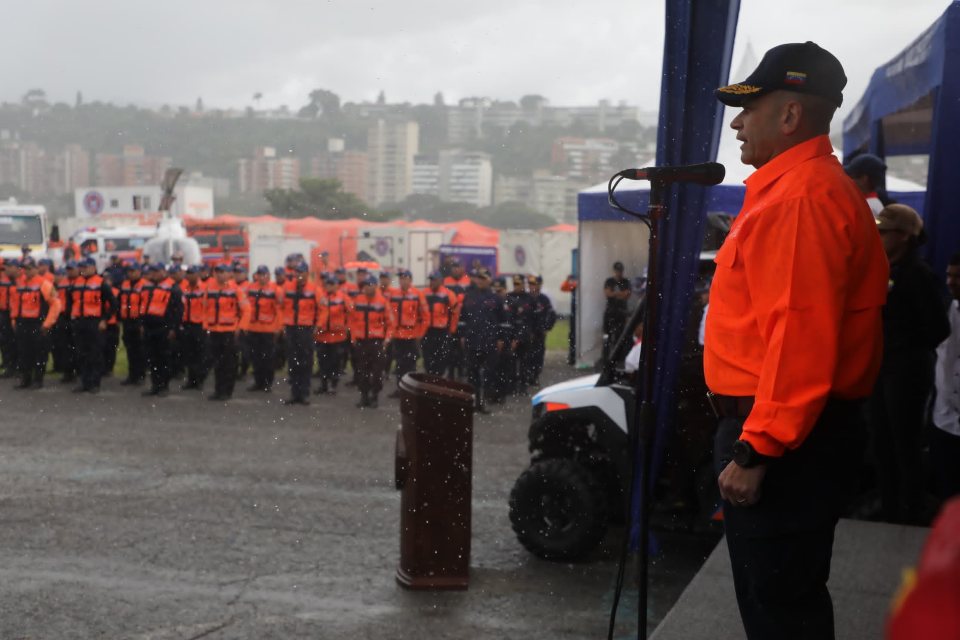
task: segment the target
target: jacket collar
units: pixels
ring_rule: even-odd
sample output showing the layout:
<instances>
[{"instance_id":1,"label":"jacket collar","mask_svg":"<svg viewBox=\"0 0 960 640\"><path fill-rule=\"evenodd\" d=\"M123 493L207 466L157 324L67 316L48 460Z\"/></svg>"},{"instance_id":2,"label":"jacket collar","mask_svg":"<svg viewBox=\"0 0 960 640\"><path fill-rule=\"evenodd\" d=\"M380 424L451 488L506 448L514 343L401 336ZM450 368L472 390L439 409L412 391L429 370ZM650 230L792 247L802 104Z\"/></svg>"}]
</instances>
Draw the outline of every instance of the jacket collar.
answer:
<instances>
[{"instance_id":1,"label":"jacket collar","mask_svg":"<svg viewBox=\"0 0 960 640\"><path fill-rule=\"evenodd\" d=\"M776 156L749 176L745 181L748 190L756 192L762 190L777 180L795 167L811 159L832 154L833 148L828 136L824 134L815 137L798 144L790 148Z\"/></svg>"}]
</instances>

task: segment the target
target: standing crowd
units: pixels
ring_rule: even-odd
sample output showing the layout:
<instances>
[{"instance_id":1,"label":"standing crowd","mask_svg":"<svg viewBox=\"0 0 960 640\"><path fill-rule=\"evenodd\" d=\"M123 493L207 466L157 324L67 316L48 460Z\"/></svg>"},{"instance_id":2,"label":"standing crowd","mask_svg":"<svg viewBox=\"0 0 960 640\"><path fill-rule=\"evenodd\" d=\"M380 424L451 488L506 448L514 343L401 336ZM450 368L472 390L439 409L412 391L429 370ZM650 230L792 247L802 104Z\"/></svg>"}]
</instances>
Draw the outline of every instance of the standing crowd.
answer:
<instances>
[{"instance_id":1,"label":"standing crowd","mask_svg":"<svg viewBox=\"0 0 960 640\"><path fill-rule=\"evenodd\" d=\"M112 375L121 338L127 355L128 374L122 385L137 386L150 382L143 396L166 397L175 378L182 381L181 390L201 390L210 372L214 380L210 401L230 400L237 380L252 370L251 392L272 392L275 373L286 362L291 404L309 405L312 376L320 379L314 394L335 394L350 364L353 378L345 384L360 392L358 407L377 407L384 377L392 368L397 380L416 370L421 353L428 374L466 379L476 387L476 410L486 412L486 404L536 385L543 366L546 335L557 319L549 299L541 291L542 277L514 275L512 291L507 292L505 279L494 280L487 269L474 269L468 276L459 261L450 262L448 273L432 272L427 288L413 287L411 271L397 271L397 287L388 271L376 276L361 267L350 282L344 269L322 274L315 283L301 254L292 255L273 272L260 265L249 280L246 268L240 263L185 266L176 256L170 265L153 262L121 264L115 257L101 274L92 257L70 262L55 271L51 260L35 260L25 251L22 260L4 260L0 281L0 353L3 378L18 378L17 390L42 388L49 357L64 383L76 382L75 393L99 393L102 377Z\"/></svg>"}]
</instances>

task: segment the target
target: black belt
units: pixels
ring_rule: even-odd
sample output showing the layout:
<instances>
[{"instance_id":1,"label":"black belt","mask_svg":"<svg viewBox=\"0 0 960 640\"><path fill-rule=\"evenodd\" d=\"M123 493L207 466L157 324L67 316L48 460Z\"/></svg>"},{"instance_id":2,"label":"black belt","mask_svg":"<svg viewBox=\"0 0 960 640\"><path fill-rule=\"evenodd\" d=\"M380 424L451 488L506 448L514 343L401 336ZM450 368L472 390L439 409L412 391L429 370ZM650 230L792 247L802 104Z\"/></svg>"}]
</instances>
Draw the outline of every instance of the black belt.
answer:
<instances>
[{"instance_id":1,"label":"black belt","mask_svg":"<svg viewBox=\"0 0 960 640\"><path fill-rule=\"evenodd\" d=\"M718 418L744 418L748 416L752 410L755 402L755 396L730 396L715 394L708 392L707 397L714 412Z\"/></svg>"}]
</instances>

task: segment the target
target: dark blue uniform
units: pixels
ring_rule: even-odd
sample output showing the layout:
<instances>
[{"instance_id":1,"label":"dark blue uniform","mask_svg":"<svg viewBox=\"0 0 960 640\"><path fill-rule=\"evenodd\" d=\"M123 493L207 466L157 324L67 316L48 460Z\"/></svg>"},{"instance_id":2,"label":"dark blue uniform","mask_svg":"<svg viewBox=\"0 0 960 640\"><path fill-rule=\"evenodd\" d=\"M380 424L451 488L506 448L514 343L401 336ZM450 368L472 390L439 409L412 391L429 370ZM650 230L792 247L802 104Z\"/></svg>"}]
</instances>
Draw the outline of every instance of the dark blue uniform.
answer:
<instances>
[{"instance_id":1,"label":"dark blue uniform","mask_svg":"<svg viewBox=\"0 0 960 640\"><path fill-rule=\"evenodd\" d=\"M512 393L522 393L526 391L527 381L524 376L522 364L531 348L532 338L533 299L528 292L511 292L507 294L505 305L509 323L510 331L504 356L510 360L505 364L507 371L506 391Z\"/></svg>"},{"instance_id":2,"label":"dark blue uniform","mask_svg":"<svg viewBox=\"0 0 960 640\"><path fill-rule=\"evenodd\" d=\"M499 334L502 309L500 299L489 289L470 288L466 291L460 317L460 326L467 368L468 380L475 388L477 411L484 411L485 397L497 355L497 341L490 338Z\"/></svg>"},{"instance_id":3,"label":"dark blue uniform","mask_svg":"<svg viewBox=\"0 0 960 640\"><path fill-rule=\"evenodd\" d=\"M529 327L529 348L525 351L522 364L522 384L539 386L539 377L543 369L544 363L546 334L552 329L556 321L556 315L549 297L542 293L534 295L529 293L532 304Z\"/></svg>"}]
</instances>

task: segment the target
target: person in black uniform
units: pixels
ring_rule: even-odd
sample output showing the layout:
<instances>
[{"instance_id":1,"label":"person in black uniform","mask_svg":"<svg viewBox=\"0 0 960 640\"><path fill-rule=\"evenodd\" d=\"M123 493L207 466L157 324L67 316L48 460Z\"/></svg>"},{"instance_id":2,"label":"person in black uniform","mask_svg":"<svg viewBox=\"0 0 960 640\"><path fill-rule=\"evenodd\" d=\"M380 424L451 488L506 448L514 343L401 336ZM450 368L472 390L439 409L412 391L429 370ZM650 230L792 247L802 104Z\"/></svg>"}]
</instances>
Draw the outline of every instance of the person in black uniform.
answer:
<instances>
[{"instance_id":1,"label":"person in black uniform","mask_svg":"<svg viewBox=\"0 0 960 640\"><path fill-rule=\"evenodd\" d=\"M143 341L143 330L141 320L141 288L144 283L142 276L141 267L138 263L132 262L126 266L126 277L119 286L119 315L122 326L122 340L126 351L128 363L128 376L121 384L125 386L138 385L142 384L146 376L147 364Z\"/></svg>"},{"instance_id":2,"label":"person in black uniform","mask_svg":"<svg viewBox=\"0 0 960 640\"><path fill-rule=\"evenodd\" d=\"M530 347L525 351L522 367L523 381L525 385L539 386L539 377L543 369L544 363L546 335L553 327L556 321L556 315L549 297L542 293L541 289L543 280L541 276L530 275L527 280L532 306L530 322Z\"/></svg>"},{"instance_id":3,"label":"person in black uniform","mask_svg":"<svg viewBox=\"0 0 960 640\"><path fill-rule=\"evenodd\" d=\"M162 263L143 267L147 280L141 291L141 315L145 346L150 367L151 388L143 392L143 396L154 396L165 397L169 392L169 384L171 377L171 359L170 346L183 317L182 295L180 290L168 276L166 269Z\"/></svg>"},{"instance_id":4,"label":"person in black uniform","mask_svg":"<svg viewBox=\"0 0 960 640\"><path fill-rule=\"evenodd\" d=\"M72 327L80 370L80 385L72 390L76 393L99 393L100 383L104 370L103 356L105 332L109 318L116 312L117 303L108 280L96 274L96 261L90 256L80 261L80 278L73 288L71 305Z\"/></svg>"},{"instance_id":5,"label":"person in black uniform","mask_svg":"<svg viewBox=\"0 0 960 640\"><path fill-rule=\"evenodd\" d=\"M79 275L79 269L76 261L71 260L64 266L62 276L58 273L54 283L61 302L61 312L51 333L51 341L54 370L62 373L61 384L67 384L76 381L76 360L70 327L70 305L72 297L72 287L74 282Z\"/></svg>"},{"instance_id":6,"label":"person in black uniform","mask_svg":"<svg viewBox=\"0 0 960 640\"><path fill-rule=\"evenodd\" d=\"M0 378L11 378L16 377L18 368L17 361L17 346L14 329L11 320L11 314L13 298L16 294L17 283L20 273L19 262L15 259L2 260L3 266L3 273L0 277L0 295L4 304L0 308L0 356L2 360L3 371Z\"/></svg>"},{"instance_id":7,"label":"person in black uniform","mask_svg":"<svg viewBox=\"0 0 960 640\"><path fill-rule=\"evenodd\" d=\"M512 388L513 370L515 364L513 356L509 348L514 333L507 302L507 282L505 277L499 276L492 281L491 289L498 298L498 332L494 339L503 341L504 348L498 349L487 389L486 400L499 404L503 402L506 396L510 394Z\"/></svg>"},{"instance_id":8,"label":"person in black uniform","mask_svg":"<svg viewBox=\"0 0 960 640\"><path fill-rule=\"evenodd\" d=\"M624 277L624 266L622 262L618 261L612 265L613 275L604 282L604 292L607 302L603 318L603 345L602 352L603 361L606 362L612 349L626 325L627 317L627 302L631 294L631 286L629 280Z\"/></svg>"},{"instance_id":9,"label":"person in black uniform","mask_svg":"<svg viewBox=\"0 0 960 640\"><path fill-rule=\"evenodd\" d=\"M499 332L501 302L490 287L492 278L488 270L480 267L471 274L472 286L466 290L462 304L461 317L462 331L460 335L462 349L466 357L468 379L475 389L475 409L480 413L486 413L486 396L497 354L505 349L503 339L491 340L491 336L497 336Z\"/></svg>"},{"instance_id":10,"label":"person in black uniform","mask_svg":"<svg viewBox=\"0 0 960 640\"><path fill-rule=\"evenodd\" d=\"M509 357L509 378L507 382L507 392L518 394L525 393L527 382L523 375L522 364L532 346L531 322L533 307L532 299L525 289L523 275L516 274L513 278L513 289L506 297L506 310L509 318L510 328L509 336L505 336L505 347L501 357Z\"/></svg>"}]
</instances>

